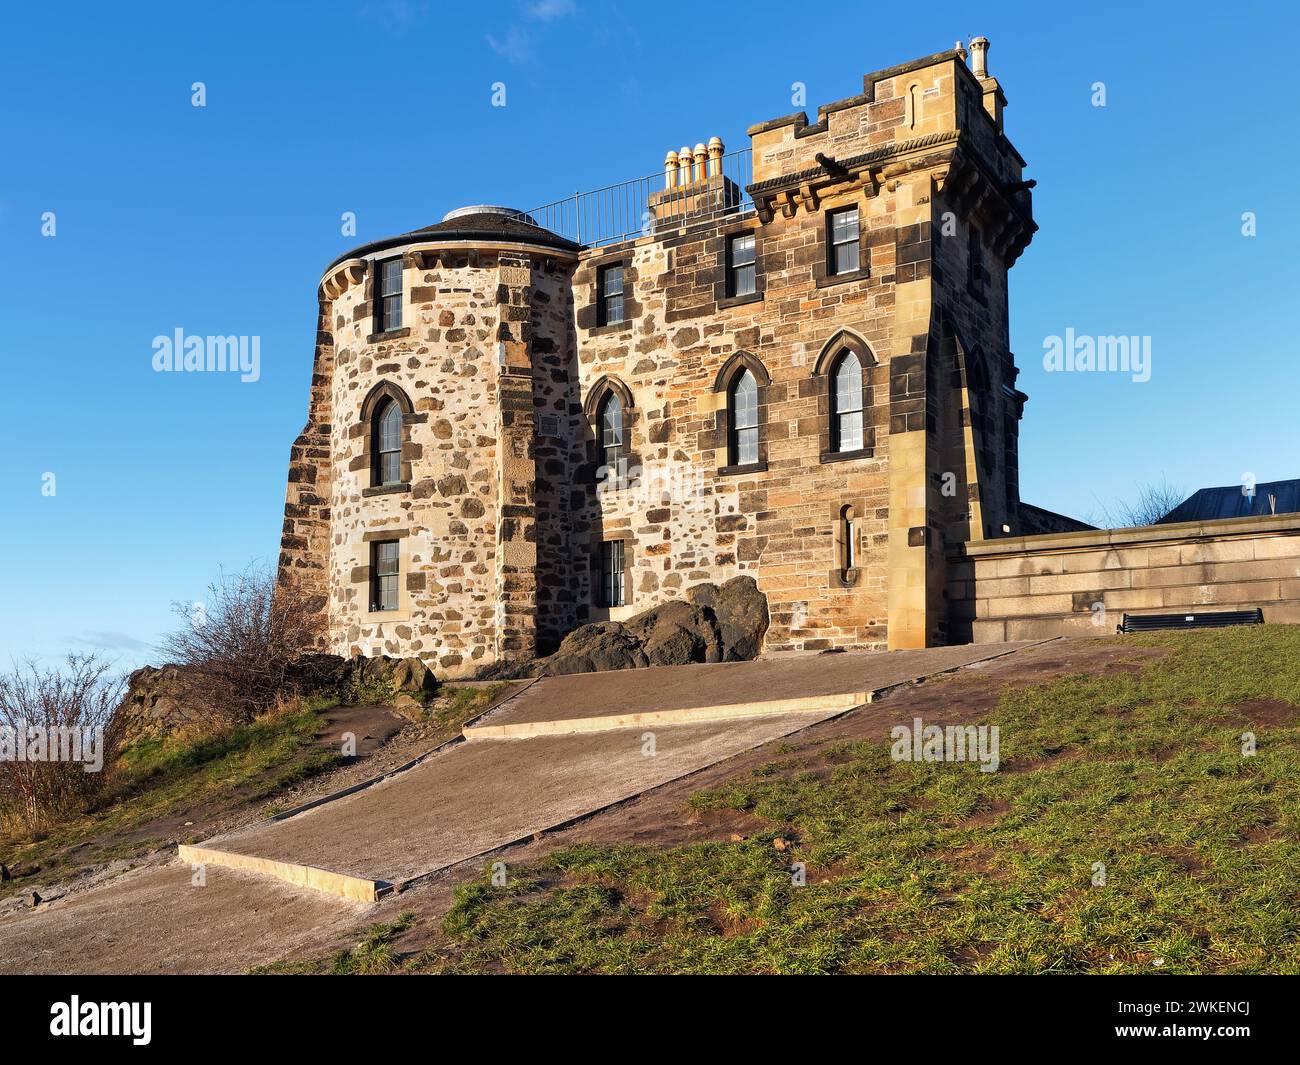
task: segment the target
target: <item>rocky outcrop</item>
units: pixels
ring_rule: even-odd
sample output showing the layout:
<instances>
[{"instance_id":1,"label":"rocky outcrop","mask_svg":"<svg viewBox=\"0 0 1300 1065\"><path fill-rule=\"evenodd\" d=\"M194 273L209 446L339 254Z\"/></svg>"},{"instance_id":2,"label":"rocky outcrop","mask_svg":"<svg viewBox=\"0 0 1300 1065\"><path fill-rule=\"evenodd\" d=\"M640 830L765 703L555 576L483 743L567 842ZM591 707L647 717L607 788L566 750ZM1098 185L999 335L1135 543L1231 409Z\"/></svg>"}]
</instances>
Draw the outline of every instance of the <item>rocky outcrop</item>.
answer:
<instances>
[{"instance_id":1,"label":"rocky outcrop","mask_svg":"<svg viewBox=\"0 0 1300 1065\"><path fill-rule=\"evenodd\" d=\"M750 576L740 576L721 585L705 584L691 588L686 601L673 601L656 606L624 622L610 621L583 625L566 636L555 654L536 663L537 671L556 675L668 665L749 660L758 656L769 621L766 599Z\"/></svg>"},{"instance_id":2,"label":"rocky outcrop","mask_svg":"<svg viewBox=\"0 0 1300 1065\"><path fill-rule=\"evenodd\" d=\"M400 699L407 702L435 693L440 685L432 670L417 658L366 657L358 656L347 659L331 654L310 654L297 660L286 676L286 694L329 693L345 703L392 703ZM161 667L142 667L129 675L126 695L115 716L124 730L124 743L131 743L144 738L206 728L211 724L184 693L193 681L193 669L169 663Z\"/></svg>"},{"instance_id":3,"label":"rocky outcrop","mask_svg":"<svg viewBox=\"0 0 1300 1065\"><path fill-rule=\"evenodd\" d=\"M184 696L185 681L183 668L173 664L160 667L143 667L129 674L126 694L116 712L115 719L122 729L123 743L129 743L159 735L179 732L202 725L202 716Z\"/></svg>"},{"instance_id":4,"label":"rocky outcrop","mask_svg":"<svg viewBox=\"0 0 1300 1065\"><path fill-rule=\"evenodd\" d=\"M418 658L394 658L386 656L355 656L349 659L339 659L332 687L349 702L391 702L400 695L434 694L439 685L433 671Z\"/></svg>"}]
</instances>

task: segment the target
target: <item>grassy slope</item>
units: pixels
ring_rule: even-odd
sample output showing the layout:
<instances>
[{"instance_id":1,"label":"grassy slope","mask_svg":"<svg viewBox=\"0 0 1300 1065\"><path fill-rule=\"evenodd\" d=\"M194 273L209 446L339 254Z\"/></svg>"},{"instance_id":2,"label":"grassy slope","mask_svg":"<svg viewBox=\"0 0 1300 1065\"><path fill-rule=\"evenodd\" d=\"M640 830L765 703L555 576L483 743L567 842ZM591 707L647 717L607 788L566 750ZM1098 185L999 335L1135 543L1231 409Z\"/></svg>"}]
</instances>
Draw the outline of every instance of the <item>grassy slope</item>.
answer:
<instances>
[{"instance_id":1,"label":"grassy slope","mask_svg":"<svg viewBox=\"0 0 1300 1065\"><path fill-rule=\"evenodd\" d=\"M407 962L415 971L616 972L1277 972L1300 973L1300 712L1292 704L1241 708L1254 699L1300 705L1300 627L1269 627L1138 638L1172 650L1139 673L1064 677L1040 687L1006 691L988 722L1001 726L1002 771L986 775L970 764L895 764L884 742L807 746L722 789L696 794L692 805L749 811L762 826L745 840L656 850L632 846L583 846L556 853L530 869L513 870L510 886L467 885L444 923L447 947ZM1258 738L1258 754L1243 758L1240 734L1252 727ZM791 862L807 864L807 886L792 885ZM1105 886L1092 885L1096 861L1106 865Z\"/></svg>"},{"instance_id":2,"label":"grassy slope","mask_svg":"<svg viewBox=\"0 0 1300 1065\"><path fill-rule=\"evenodd\" d=\"M176 821L194 811L211 812L212 806L262 805L271 810L275 798L287 788L347 761L338 753L313 743L330 700L310 700L301 712L267 716L246 726L197 740L143 740L124 751L111 787L92 810L45 832L0 832L0 856L16 875L14 880L0 884L0 898L58 881L94 863L138 855L189 832ZM478 713L507 686L502 684L476 688L447 687L427 708L427 722L433 729L421 742L431 747L458 734L464 721Z\"/></svg>"},{"instance_id":3,"label":"grassy slope","mask_svg":"<svg viewBox=\"0 0 1300 1065\"><path fill-rule=\"evenodd\" d=\"M145 740L124 751L108 791L90 811L43 832L0 834L0 849L17 875L39 868L0 886L0 897L27 889L27 881L51 883L89 864L139 854L176 835L171 819L215 801L228 801L236 794L243 802L258 803L290 785L331 767L341 760L338 754L310 746L321 721L317 710L311 707L300 712L266 717L246 726L198 740Z\"/></svg>"}]
</instances>

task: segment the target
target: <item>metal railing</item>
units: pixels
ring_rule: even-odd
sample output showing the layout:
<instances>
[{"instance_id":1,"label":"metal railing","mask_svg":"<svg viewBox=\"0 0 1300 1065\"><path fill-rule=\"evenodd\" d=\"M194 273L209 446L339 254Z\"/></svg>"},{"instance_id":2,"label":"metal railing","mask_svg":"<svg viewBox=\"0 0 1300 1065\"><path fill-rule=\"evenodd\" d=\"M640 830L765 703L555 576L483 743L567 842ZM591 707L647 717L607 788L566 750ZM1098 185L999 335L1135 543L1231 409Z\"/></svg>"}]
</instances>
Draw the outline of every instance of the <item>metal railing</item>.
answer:
<instances>
[{"instance_id":1,"label":"metal railing","mask_svg":"<svg viewBox=\"0 0 1300 1065\"><path fill-rule=\"evenodd\" d=\"M567 197L526 212L536 224L577 243L592 246L605 245L654 233L657 229L686 225L728 214L739 214L754 209L746 188L752 181L752 151L747 148L710 161L702 166L650 175Z\"/></svg>"}]
</instances>

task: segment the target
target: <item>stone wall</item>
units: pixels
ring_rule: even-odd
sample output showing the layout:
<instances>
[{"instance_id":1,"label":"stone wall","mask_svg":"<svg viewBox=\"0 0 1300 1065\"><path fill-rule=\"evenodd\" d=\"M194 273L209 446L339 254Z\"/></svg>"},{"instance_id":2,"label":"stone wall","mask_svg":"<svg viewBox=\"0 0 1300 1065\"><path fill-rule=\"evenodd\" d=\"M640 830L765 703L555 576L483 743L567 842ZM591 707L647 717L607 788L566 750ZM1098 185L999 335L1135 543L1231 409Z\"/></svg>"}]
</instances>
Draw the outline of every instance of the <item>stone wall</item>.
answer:
<instances>
[{"instance_id":1,"label":"stone wall","mask_svg":"<svg viewBox=\"0 0 1300 1065\"><path fill-rule=\"evenodd\" d=\"M949 592L954 635L981 642L1114 632L1125 612L1138 614L1263 608L1266 622L1300 623L1300 516L1293 514L1011 538L964 545L951 561Z\"/></svg>"},{"instance_id":2,"label":"stone wall","mask_svg":"<svg viewBox=\"0 0 1300 1065\"><path fill-rule=\"evenodd\" d=\"M279 582L293 581L308 592L314 622L323 646L327 638L329 619L330 574L328 563L331 534L332 469L330 440L333 402L334 348L329 304L322 292L319 297L317 332L312 370L307 424L291 446L278 572Z\"/></svg>"},{"instance_id":3,"label":"stone wall","mask_svg":"<svg viewBox=\"0 0 1300 1065\"><path fill-rule=\"evenodd\" d=\"M612 613L579 606L579 621L619 616L679 596L693 584L751 572L770 603L769 649L912 646L944 639L943 538L953 532L949 511L966 519L969 499L989 498L987 522L975 517L976 535L995 534L1017 495L1005 487L1021 407L1001 389L1016 378L1007 343L1006 270L1018 251L1006 238L1013 229L966 160L955 158L961 101L975 101L971 127L984 125L992 169L1018 179L1020 160L979 106L979 87L956 53L944 53L866 78L863 95L823 107L814 126L797 115L753 127L755 216L683 229L667 226L639 240L585 254L574 276L579 384L588 413L611 380L624 387L631 401L630 448L646 489L606 488L596 492L596 522L574 551L592 556L599 539L625 538L632 598ZM860 345L866 367L866 448L848 457L828 454L829 370L844 345ZM743 365L760 381L760 462L749 469L727 468L726 386ZM827 213L849 205L860 208L862 270L847 277L827 276ZM725 242L740 231L755 233L759 290L753 298L726 298ZM622 326L600 326L595 311L597 273L611 264L622 264L631 313ZM977 295L966 289L965 233L979 222L997 231L986 252L987 282ZM959 331L988 366L969 387L973 400L950 398L965 382ZM982 472L966 465L971 407L991 457ZM842 574L842 514L852 507L858 564L852 574ZM939 259L931 239L941 210L952 211L958 228ZM953 440L961 456L953 494L943 494L944 472L953 469ZM590 604L590 583L578 595Z\"/></svg>"},{"instance_id":4,"label":"stone wall","mask_svg":"<svg viewBox=\"0 0 1300 1065\"><path fill-rule=\"evenodd\" d=\"M529 657L535 652L535 568L532 369L518 323L530 319L534 288L560 303L568 281L562 271L539 269L535 278L530 257L482 253L406 254L403 329L380 336L373 335L373 266L333 299L335 360L331 399L335 417L331 435L330 649L341 655L420 655L448 676L464 675L502 657ZM380 388L410 404L404 416L403 484L372 487L368 407ZM370 544L387 538L401 541L401 609L381 615L369 612Z\"/></svg>"},{"instance_id":5,"label":"stone wall","mask_svg":"<svg viewBox=\"0 0 1300 1065\"><path fill-rule=\"evenodd\" d=\"M303 575L321 589L322 640L338 655L418 655L450 677L551 651L578 624L624 618L740 575L752 575L769 603L768 649L919 647L948 639L947 544L999 535L1017 513L1016 438L1021 405L1007 337L1006 273L1034 231L1018 155L1001 132L996 81L974 76L957 50L866 75L861 94L819 108L816 123L796 114L751 127L754 208L683 226L670 197L649 198L656 224L645 236L610 246L580 248L490 209L358 249L330 267L321 286L321 317L308 426L293 447L280 573ZM844 454L831 449L831 373L845 353L863 368L864 447ZM746 369L759 383L759 461L737 467L728 456L728 390ZM370 413L387 398L403 406L402 484L371 485ZM371 544L400 541L400 609L377 615L369 609ZM620 477L602 476L597 426L601 399L613 391L624 402L627 468ZM375 335L376 263L403 257L403 328ZM830 212L858 208L860 270L840 276L828 270ZM618 538L625 546L625 605L597 606L600 544ZM728 240L754 234L758 290L739 297L726 292ZM623 267L626 320L600 325L596 305L598 271L615 263ZM719 174L697 178L689 197L735 204L740 191ZM973 234L979 234L982 268L972 283Z\"/></svg>"}]
</instances>

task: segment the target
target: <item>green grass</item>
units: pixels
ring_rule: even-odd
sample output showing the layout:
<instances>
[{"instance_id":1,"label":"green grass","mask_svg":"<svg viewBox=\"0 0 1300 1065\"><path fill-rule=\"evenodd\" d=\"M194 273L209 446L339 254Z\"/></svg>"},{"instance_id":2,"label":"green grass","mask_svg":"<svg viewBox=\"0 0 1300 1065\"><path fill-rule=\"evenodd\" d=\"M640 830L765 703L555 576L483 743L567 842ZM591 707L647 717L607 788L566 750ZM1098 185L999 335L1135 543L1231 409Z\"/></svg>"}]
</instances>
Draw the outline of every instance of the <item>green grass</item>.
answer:
<instances>
[{"instance_id":1,"label":"green grass","mask_svg":"<svg viewBox=\"0 0 1300 1065\"><path fill-rule=\"evenodd\" d=\"M337 952L324 964L316 960L281 961L248 970L248 975L312 975L324 972L330 975L381 975L396 972L401 966L401 961L393 945L394 940L413 926L416 917L413 913L404 912L394 922L373 924L367 931L363 939L354 948Z\"/></svg>"},{"instance_id":2,"label":"green grass","mask_svg":"<svg viewBox=\"0 0 1300 1065\"><path fill-rule=\"evenodd\" d=\"M256 802L338 764L342 758L334 752L312 748L312 740L321 723L317 705L310 704L300 712L265 717L247 725L199 740L155 739L140 741L123 751L110 787L92 810L43 832L0 834L0 854L11 868L40 866L38 879L46 884L89 863L138 854L149 842L149 823L202 808L208 803L237 794L245 801ZM0 885L0 896L27 889L28 876Z\"/></svg>"},{"instance_id":3,"label":"green grass","mask_svg":"<svg viewBox=\"0 0 1300 1065\"><path fill-rule=\"evenodd\" d=\"M481 686L464 686L445 689L446 699L441 699L431 708L430 719L436 727L439 740L449 739L459 734L466 721L482 712L503 692L511 685L507 682L495 682Z\"/></svg>"},{"instance_id":4,"label":"green grass","mask_svg":"<svg viewBox=\"0 0 1300 1065\"><path fill-rule=\"evenodd\" d=\"M1300 628L1267 626L1205 633L1149 635L1125 642L1170 649L1140 672L1064 677L1038 687L1005 691L987 720L1001 729L1001 771L983 774L974 764L892 762L887 741L781 747L779 760L691 800L697 811L744 811L756 826L743 841L658 848L628 845L571 847L512 874L507 888L476 883L462 887L442 929L448 944L422 967L440 972L989 973L1300 972L1300 714L1273 711L1272 721L1233 708L1256 698L1300 705ZM1259 745L1254 757L1241 756L1241 734L1252 725ZM806 865L806 886L792 884L791 862ZM1091 883L1098 861L1107 867L1104 887ZM785 852L772 846L777 836L793 842Z\"/></svg>"}]
</instances>

